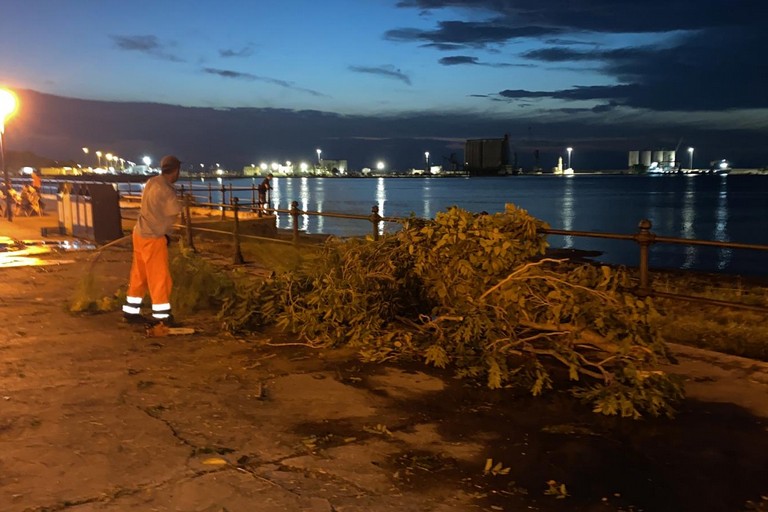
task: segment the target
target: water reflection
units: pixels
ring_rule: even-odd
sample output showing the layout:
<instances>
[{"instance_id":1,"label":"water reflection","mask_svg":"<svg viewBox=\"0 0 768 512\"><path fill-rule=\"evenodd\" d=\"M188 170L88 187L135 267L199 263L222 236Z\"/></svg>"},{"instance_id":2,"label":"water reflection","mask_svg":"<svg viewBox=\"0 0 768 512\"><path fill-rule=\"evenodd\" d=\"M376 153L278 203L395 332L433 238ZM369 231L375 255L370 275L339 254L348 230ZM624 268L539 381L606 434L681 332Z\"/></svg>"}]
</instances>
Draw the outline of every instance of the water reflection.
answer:
<instances>
[{"instance_id":1,"label":"water reflection","mask_svg":"<svg viewBox=\"0 0 768 512\"><path fill-rule=\"evenodd\" d=\"M714 241L727 242L731 241L727 233L728 221L727 192L727 179L725 175L720 177L720 185L718 193L718 197L715 222L715 229L713 235ZM718 259L717 266L718 270L723 270L727 268L731 261L732 255L732 248L720 248L718 251Z\"/></svg>"},{"instance_id":2,"label":"water reflection","mask_svg":"<svg viewBox=\"0 0 768 512\"><path fill-rule=\"evenodd\" d=\"M695 220L695 192L696 176L686 176L686 183L683 201L682 216L681 237L693 239L695 236L694 224ZM697 249L695 246L687 245L685 248L685 259L681 268L687 269L692 267L696 263Z\"/></svg>"},{"instance_id":3,"label":"water reflection","mask_svg":"<svg viewBox=\"0 0 768 512\"><path fill-rule=\"evenodd\" d=\"M432 218L432 206L430 198L430 182L427 180L425 180L425 184L423 188L422 195L423 208L422 217L430 219Z\"/></svg>"},{"instance_id":4,"label":"water reflection","mask_svg":"<svg viewBox=\"0 0 768 512\"><path fill-rule=\"evenodd\" d=\"M572 230L574 222L574 205L573 182L573 175L564 176L565 181L563 195L563 199L561 213L561 224L564 230ZM574 244L574 237L568 235L563 237L565 248L572 248Z\"/></svg>"},{"instance_id":5,"label":"water reflection","mask_svg":"<svg viewBox=\"0 0 768 512\"><path fill-rule=\"evenodd\" d=\"M303 176L300 180L300 189L299 193L300 201L300 207L302 211L306 211L310 210L309 206L310 196L308 182L308 178ZM309 215L305 213L302 216L300 225L300 229L308 233L309 221Z\"/></svg>"},{"instance_id":6,"label":"water reflection","mask_svg":"<svg viewBox=\"0 0 768 512\"><path fill-rule=\"evenodd\" d=\"M385 204L387 199L385 179L382 177L378 177L376 185L375 198L379 211L379 215L383 217L386 216L385 209ZM384 228L385 223L381 222L378 227L378 231L380 235L384 234L385 229Z\"/></svg>"},{"instance_id":7,"label":"water reflection","mask_svg":"<svg viewBox=\"0 0 768 512\"><path fill-rule=\"evenodd\" d=\"M272 178L271 183L272 189L269 195L269 199L273 207L277 209L281 209L281 205L282 197L285 195L282 190L283 187L281 186L282 180L278 178ZM282 218L282 214L275 212L276 222L276 226L278 229L282 228L281 224L283 219ZM286 185L290 184L290 180L286 180Z\"/></svg>"}]
</instances>

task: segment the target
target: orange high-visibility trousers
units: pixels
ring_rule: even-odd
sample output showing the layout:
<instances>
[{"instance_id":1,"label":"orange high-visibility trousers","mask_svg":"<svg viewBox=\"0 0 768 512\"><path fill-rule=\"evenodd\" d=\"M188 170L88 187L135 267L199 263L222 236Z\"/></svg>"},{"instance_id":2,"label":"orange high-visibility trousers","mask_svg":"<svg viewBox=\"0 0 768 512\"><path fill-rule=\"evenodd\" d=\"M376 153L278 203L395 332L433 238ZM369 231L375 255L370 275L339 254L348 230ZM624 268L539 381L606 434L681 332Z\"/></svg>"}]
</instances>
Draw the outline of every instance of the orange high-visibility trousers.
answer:
<instances>
[{"instance_id":1,"label":"orange high-visibility trousers","mask_svg":"<svg viewBox=\"0 0 768 512\"><path fill-rule=\"evenodd\" d=\"M168 260L168 250L166 238L143 238L134 231L132 237L134 249L129 286L127 292L127 297L143 298L148 291L152 300L153 310L170 310L170 299L172 283Z\"/></svg>"}]
</instances>

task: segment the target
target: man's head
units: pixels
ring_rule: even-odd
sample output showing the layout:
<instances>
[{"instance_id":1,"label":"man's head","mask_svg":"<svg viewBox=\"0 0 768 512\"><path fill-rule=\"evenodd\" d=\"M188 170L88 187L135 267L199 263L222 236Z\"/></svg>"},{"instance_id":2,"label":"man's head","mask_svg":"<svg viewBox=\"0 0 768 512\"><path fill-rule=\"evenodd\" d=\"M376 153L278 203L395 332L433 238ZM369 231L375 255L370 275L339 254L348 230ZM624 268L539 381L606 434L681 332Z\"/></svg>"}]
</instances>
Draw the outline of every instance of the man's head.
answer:
<instances>
[{"instance_id":1,"label":"man's head","mask_svg":"<svg viewBox=\"0 0 768 512\"><path fill-rule=\"evenodd\" d=\"M273 176L273 174L271 173L267 174L266 177L267 179L271 179Z\"/></svg>"},{"instance_id":2,"label":"man's head","mask_svg":"<svg viewBox=\"0 0 768 512\"><path fill-rule=\"evenodd\" d=\"M178 179L181 165L181 161L175 156L171 155L167 155L162 158L160 163L161 173L169 179L171 183L175 183Z\"/></svg>"}]
</instances>

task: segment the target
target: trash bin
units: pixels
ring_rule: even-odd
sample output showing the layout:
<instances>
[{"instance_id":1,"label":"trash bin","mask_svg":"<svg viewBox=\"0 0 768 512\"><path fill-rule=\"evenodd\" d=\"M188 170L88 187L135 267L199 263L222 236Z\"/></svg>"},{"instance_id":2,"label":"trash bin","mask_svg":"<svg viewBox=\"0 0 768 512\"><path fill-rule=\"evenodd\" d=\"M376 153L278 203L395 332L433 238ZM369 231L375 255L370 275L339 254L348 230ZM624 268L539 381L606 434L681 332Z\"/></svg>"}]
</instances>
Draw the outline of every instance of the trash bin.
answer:
<instances>
[{"instance_id":1,"label":"trash bin","mask_svg":"<svg viewBox=\"0 0 768 512\"><path fill-rule=\"evenodd\" d=\"M57 195L59 217L59 227L68 235L93 241L102 244L115 240L123 236L119 203L119 195L113 186L109 184L74 184L64 183Z\"/></svg>"}]
</instances>

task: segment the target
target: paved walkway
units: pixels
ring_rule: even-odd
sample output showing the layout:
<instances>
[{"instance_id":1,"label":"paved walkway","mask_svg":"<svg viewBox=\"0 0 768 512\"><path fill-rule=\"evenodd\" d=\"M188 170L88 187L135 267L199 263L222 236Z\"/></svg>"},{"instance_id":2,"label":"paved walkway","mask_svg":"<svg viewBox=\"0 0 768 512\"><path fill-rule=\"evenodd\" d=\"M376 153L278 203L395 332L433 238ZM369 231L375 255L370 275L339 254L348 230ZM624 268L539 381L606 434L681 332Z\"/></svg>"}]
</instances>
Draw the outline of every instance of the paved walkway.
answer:
<instances>
[{"instance_id":1,"label":"paved walkway","mask_svg":"<svg viewBox=\"0 0 768 512\"><path fill-rule=\"evenodd\" d=\"M184 319L200 333L185 337L146 338L143 332L120 323L118 313L76 317L65 311L73 290L92 269L105 296L117 289L127 278L131 252L116 247L91 266L89 254L74 253L46 256L51 266L0 268L0 508L4 512L83 511L424 511L447 512L477 510L695 510L733 510L768 493L765 434L768 411L768 364L682 347L672 347L681 363L670 370L685 375L690 399L679 420L634 422L601 418L561 395L539 399L469 387L445 374L417 367L363 365L350 351L311 351L297 346L277 347L293 341L272 332L240 339L220 334L214 317ZM57 226L55 215L0 220L0 235L23 240L40 239L41 228ZM567 484L570 496L562 501L545 493L549 478ZM488 458L510 467L510 475L485 475L483 469ZM678 440L681 448L665 444L664 432ZM685 443L688 438L702 443L700 454ZM631 472L643 467L643 478ZM691 467L675 465L683 458ZM657 498L670 506L659 508Z\"/></svg>"}]
</instances>

